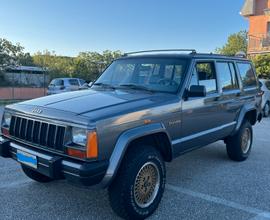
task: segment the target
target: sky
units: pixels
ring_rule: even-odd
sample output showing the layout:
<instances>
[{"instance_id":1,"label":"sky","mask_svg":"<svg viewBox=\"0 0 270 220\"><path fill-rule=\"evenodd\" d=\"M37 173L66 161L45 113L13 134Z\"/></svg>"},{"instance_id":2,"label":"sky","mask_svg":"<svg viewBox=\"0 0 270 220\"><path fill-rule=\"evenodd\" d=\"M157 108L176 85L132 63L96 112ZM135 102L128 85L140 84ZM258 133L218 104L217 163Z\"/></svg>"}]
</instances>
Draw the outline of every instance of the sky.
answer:
<instances>
[{"instance_id":1,"label":"sky","mask_svg":"<svg viewBox=\"0 0 270 220\"><path fill-rule=\"evenodd\" d=\"M245 0L22 0L0 0L0 38L6 38L14 43L18 42L25 47L25 52L29 52L33 54L38 51L42 51L46 50L55 51L57 55L76 56L79 52L88 51L94 51L101 52L107 49L112 50L120 50L123 52L152 49L160 49L193 48L200 52L212 52L218 47L224 45L229 34L248 29L248 21L239 14Z\"/></svg>"}]
</instances>

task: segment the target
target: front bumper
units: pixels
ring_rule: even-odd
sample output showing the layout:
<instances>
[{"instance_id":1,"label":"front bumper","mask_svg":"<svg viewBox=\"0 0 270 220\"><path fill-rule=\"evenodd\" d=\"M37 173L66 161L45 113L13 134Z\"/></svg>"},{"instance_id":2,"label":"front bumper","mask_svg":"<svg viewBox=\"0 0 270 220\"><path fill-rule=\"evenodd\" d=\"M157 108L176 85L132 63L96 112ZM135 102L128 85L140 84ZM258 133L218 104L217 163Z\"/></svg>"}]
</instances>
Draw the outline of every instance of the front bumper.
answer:
<instances>
[{"instance_id":1,"label":"front bumper","mask_svg":"<svg viewBox=\"0 0 270 220\"><path fill-rule=\"evenodd\" d=\"M42 150L38 150L26 145L19 144L0 136L0 156L7 158L12 158L17 161L17 151L19 150L37 157L37 169L29 167L42 174L56 180L59 179L65 179L75 184L85 186L89 186L97 184L102 180L106 172L109 163L108 161L88 162L73 160L69 158L65 158Z\"/></svg>"}]
</instances>

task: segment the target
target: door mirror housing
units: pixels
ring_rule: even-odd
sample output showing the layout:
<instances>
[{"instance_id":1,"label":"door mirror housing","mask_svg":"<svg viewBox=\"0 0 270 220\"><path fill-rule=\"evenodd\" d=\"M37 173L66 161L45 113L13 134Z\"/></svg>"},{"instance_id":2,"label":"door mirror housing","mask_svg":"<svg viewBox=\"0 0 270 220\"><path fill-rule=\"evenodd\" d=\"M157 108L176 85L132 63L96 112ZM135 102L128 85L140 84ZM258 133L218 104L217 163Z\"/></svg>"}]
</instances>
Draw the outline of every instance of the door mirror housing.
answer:
<instances>
[{"instance_id":1,"label":"door mirror housing","mask_svg":"<svg viewBox=\"0 0 270 220\"><path fill-rule=\"evenodd\" d=\"M188 97L206 97L206 87L202 85L192 85L188 91Z\"/></svg>"}]
</instances>

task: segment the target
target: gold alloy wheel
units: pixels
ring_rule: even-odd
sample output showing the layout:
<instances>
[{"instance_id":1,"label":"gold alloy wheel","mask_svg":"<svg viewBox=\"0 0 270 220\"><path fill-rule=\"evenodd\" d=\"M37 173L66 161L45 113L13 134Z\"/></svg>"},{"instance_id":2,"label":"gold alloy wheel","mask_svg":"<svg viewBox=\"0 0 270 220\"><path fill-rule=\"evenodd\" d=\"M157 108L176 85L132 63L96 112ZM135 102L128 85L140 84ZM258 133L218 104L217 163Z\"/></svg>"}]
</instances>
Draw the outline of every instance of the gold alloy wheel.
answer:
<instances>
[{"instance_id":1,"label":"gold alloy wheel","mask_svg":"<svg viewBox=\"0 0 270 220\"><path fill-rule=\"evenodd\" d=\"M242 136L241 145L242 151L245 155L249 150L251 145L251 132L249 128L245 128L244 132Z\"/></svg>"},{"instance_id":2,"label":"gold alloy wheel","mask_svg":"<svg viewBox=\"0 0 270 220\"><path fill-rule=\"evenodd\" d=\"M152 162L148 162L142 166L137 175L135 180L134 191L134 195L136 204L141 208L145 208L151 205L154 200L157 196L160 185L160 175L158 167Z\"/></svg>"}]
</instances>

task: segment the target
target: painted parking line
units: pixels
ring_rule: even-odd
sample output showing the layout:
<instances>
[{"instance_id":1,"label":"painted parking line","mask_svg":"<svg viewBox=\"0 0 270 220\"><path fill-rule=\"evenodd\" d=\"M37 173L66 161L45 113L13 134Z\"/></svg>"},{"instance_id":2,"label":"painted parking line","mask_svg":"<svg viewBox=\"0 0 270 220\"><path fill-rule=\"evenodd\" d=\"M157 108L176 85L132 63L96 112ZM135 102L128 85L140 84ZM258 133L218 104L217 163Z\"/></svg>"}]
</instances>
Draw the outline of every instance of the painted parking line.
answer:
<instances>
[{"instance_id":1,"label":"painted parking line","mask_svg":"<svg viewBox=\"0 0 270 220\"><path fill-rule=\"evenodd\" d=\"M167 184L166 187L169 190L180 193L184 194L197 198L210 202L222 205L228 207L243 211L248 212L248 213L257 215L253 220L260 220L260 218L264 220L265 219L270 219L270 212L269 212L255 208L239 204L235 202L230 201L220 198L197 192L195 192L191 190L176 186L169 184Z\"/></svg>"}]
</instances>

